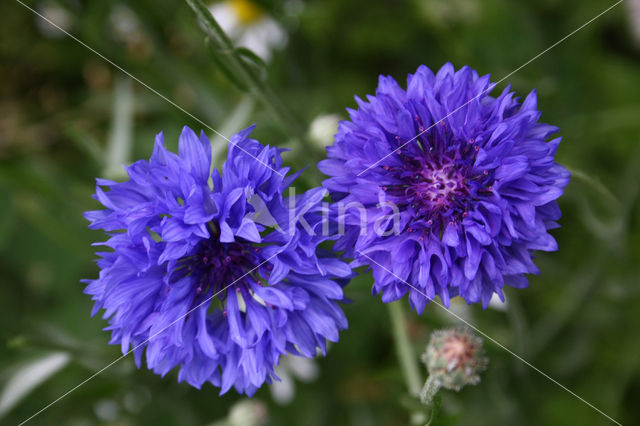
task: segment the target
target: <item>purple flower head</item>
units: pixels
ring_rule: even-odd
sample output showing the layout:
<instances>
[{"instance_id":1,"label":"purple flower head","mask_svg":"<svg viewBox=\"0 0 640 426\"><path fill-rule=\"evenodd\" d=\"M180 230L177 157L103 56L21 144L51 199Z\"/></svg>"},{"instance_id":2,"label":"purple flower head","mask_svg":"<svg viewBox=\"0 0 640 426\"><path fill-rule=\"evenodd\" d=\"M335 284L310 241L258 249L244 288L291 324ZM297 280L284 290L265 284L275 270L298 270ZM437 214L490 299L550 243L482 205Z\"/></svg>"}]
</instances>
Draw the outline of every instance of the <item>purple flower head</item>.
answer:
<instances>
[{"instance_id":1,"label":"purple flower head","mask_svg":"<svg viewBox=\"0 0 640 426\"><path fill-rule=\"evenodd\" d=\"M355 258L354 266L368 265L374 270L373 294L382 293L383 302L395 301L408 292L411 306L421 313L428 301L437 295L448 307L450 298L459 295L469 303L481 302L486 308L494 292L503 299L502 286L525 287L528 283L524 273L539 273L532 260L533 250L555 251L558 245L547 231L556 227L561 214L556 201L569 181L568 171L553 161L560 138L548 139L559 129L539 122L535 91L521 103L508 86L497 98L488 94L494 86L488 76L479 77L477 72L466 66L456 72L451 64L446 64L435 74L424 65L408 77L406 91L392 78L381 76L375 96L367 96L368 103L356 97L359 109L349 110L350 120L341 122L333 145L328 148L328 158L318 165L330 177L323 183L339 205L362 206L357 209L347 209L341 218L347 225L345 233L335 247Z\"/></svg>"},{"instance_id":2,"label":"purple flower head","mask_svg":"<svg viewBox=\"0 0 640 426\"><path fill-rule=\"evenodd\" d=\"M92 229L103 229L111 237L102 244L111 250L98 253L99 279L89 281L85 291L95 301L93 315L103 308L112 334L110 344L120 344L124 354L132 347L136 363L140 366L144 351L148 368L162 375L179 365L178 379L199 388L207 381L221 388L221 395L233 387L240 393L253 394L264 382L271 383L275 377L274 368L282 355L291 354L314 358L318 349L325 353L326 340L337 341L339 331L347 327L346 318L337 302L344 300L342 289L352 274L349 266L317 247L328 238L322 235L321 201L327 190L317 188L295 197L295 207L282 195L298 174L287 176L288 168L282 167L281 150L263 145L248 137L253 127L232 136L227 159L221 174L215 168L211 174L211 149L209 139L185 127L180 137L178 155L164 149L162 133L157 136L153 153L149 161L139 160L126 169L130 180L120 183L98 179L95 198L106 208L85 213Z\"/></svg>"}]
</instances>

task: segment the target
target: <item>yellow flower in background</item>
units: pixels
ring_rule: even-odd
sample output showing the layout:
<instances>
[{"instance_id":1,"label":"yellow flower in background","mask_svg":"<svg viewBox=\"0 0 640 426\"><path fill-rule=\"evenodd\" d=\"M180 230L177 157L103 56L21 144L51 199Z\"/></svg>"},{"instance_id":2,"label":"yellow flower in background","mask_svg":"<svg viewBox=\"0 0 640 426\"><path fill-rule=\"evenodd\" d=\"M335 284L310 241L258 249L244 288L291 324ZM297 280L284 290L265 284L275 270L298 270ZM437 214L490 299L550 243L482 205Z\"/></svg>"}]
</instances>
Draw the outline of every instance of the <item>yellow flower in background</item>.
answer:
<instances>
[{"instance_id":1,"label":"yellow flower in background","mask_svg":"<svg viewBox=\"0 0 640 426\"><path fill-rule=\"evenodd\" d=\"M241 24L246 25L253 23L257 21L262 17L265 16L263 9L258 5L250 1L246 0L231 0L227 2L232 8L235 12Z\"/></svg>"},{"instance_id":2,"label":"yellow flower in background","mask_svg":"<svg viewBox=\"0 0 640 426\"><path fill-rule=\"evenodd\" d=\"M249 0L227 0L214 3L208 8L224 31L230 36L237 46L248 48L266 61L270 60L273 51L285 47L288 39L286 33L279 23L275 20L259 5Z\"/></svg>"}]
</instances>

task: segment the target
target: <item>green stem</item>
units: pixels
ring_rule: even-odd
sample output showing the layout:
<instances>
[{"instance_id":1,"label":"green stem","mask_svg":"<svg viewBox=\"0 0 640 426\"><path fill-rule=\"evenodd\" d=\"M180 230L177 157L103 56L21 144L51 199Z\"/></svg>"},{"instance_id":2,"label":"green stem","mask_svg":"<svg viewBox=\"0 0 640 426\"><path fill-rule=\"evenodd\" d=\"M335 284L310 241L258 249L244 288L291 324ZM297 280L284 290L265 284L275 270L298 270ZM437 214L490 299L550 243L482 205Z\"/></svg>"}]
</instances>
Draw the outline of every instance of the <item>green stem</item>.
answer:
<instances>
[{"instance_id":1,"label":"green stem","mask_svg":"<svg viewBox=\"0 0 640 426\"><path fill-rule=\"evenodd\" d=\"M132 83L131 79L127 77L119 77L115 80L114 91L114 98L112 120L110 132L106 150L106 167L103 173L107 178L112 179L122 178L126 175L122 167L130 161L132 138L132 128L134 112L134 99Z\"/></svg>"},{"instance_id":2,"label":"green stem","mask_svg":"<svg viewBox=\"0 0 640 426\"><path fill-rule=\"evenodd\" d=\"M614 210L618 212L621 206L621 203L615 195L603 184L597 179L578 169L571 167L566 167L570 172L574 178L581 180L590 186L595 190L602 195L606 203Z\"/></svg>"},{"instance_id":3,"label":"green stem","mask_svg":"<svg viewBox=\"0 0 640 426\"><path fill-rule=\"evenodd\" d=\"M440 386L433 377L430 375L427 379L425 383L420 392L420 399L422 403L428 406L432 405L434 398L440 389Z\"/></svg>"},{"instance_id":4,"label":"green stem","mask_svg":"<svg viewBox=\"0 0 640 426\"><path fill-rule=\"evenodd\" d=\"M260 75L242 56L241 51L235 48L233 43L201 0L185 0L205 26L207 32L210 38L211 47L219 60L229 73L251 92L255 94L266 106L273 115L281 124L287 132L306 146L306 139L304 130L294 118L291 112L274 94Z\"/></svg>"},{"instance_id":5,"label":"green stem","mask_svg":"<svg viewBox=\"0 0 640 426\"><path fill-rule=\"evenodd\" d=\"M420 374L418 366L407 332L407 326L402 307L400 302L386 303L389 310L392 326L392 331L396 348L398 359L402 369L405 381L407 385L409 393L413 396L417 397L420 393L422 387Z\"/></svg>"},{"instance_id":6,"label":"green stem","mask_svg":"<svg viewBox=\"0 0 640 426\"><path fill-rule=\"evenodd\" d=\"M429 418L424 426L432 425L437 418L440 410L441 402L441 397L439 393L441 387L439 383L433 378L434 376L429 375L420 393L420 400L430 411Z\"/></svg>"}]
</instances>

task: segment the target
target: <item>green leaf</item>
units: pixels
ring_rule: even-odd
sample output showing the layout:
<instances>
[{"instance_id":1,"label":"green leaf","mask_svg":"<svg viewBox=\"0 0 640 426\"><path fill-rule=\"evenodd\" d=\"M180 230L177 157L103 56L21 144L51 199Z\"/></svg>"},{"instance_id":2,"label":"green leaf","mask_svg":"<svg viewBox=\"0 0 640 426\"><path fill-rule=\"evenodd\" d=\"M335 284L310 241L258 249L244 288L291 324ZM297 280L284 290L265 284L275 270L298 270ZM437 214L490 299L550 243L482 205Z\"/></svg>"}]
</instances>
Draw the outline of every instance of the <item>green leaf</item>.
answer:
<instances>
[{"instance_id":1,"label":"green leaf","mask_svg":"<svg viewBox=\"0 0 640 426\"><path fill-rule=\"evenodd\" d=\"M4 387L0 396L0 419L13 408L33 390L67 365L70 360L70 355L65 352L53 352L43 357L39 358L17 368L11 376Z\"/></svg>"},{"instance_id":2,"label":"green leaf","mask_svg":"<svg viewBox=\"0 0 640 426\"><path fill-rule=\"evenodd\" d=\"M240 56L242 60L250 66L256 73L259 80L265 82L267 75L267 65L264 60L251 50L245 47L238 47L234 49L236 53Z\"/></svg>"},{"instance_id":3,"label":"green leaf","mask_svg":"<svg viewBox=\"0 0 640 426\"><path fill-rule=\"evenodd\" d=\"M13 201L11 192L4 188L0 187L0 205L4 206L0 210L0 249L2 249L9 238L14 229L15 219Z\"/></svg>"},{"instance_id":4,"label":"green leaf","mask_svg":"<svg viewBox=\"0 0 640 426\"><path fill-rule=\"evenodd\" d=\"M432 425L433 423L437 418L439 414L441 406L442 400L441 394L437 393L434 398L432 406L431 414L427 423L427 425Z\"/></svg>"},{"instance_id":5,"label":"green leaf","mask_svg":"<svg viewBox=\"0 0 640 426\"><path fill-rule=\"evenodd\" d=\"M243 92L247 92L249 89L243 80L239 77L236 74L222 57L222 56L230 53L216 49L214 42L208 37L205 40L205 44L207 51L212 59L217 68L227 79L234 87Z\"/></svg>"},{"instance_id":6,"label":"green leaf","mask_svg":"<svg viewBox=\"0 0 640 426\"><path fill-rule=\"evenodd\" d=\"M584 182L602 196L608 206L612 208L615 211L620 208L621 204L617 197L603 184L596 178L591 177L590 175L578 169L571 167L566 167L571 173L574 178Z\"/></svg>"},{"instance_id":7,"label":"green leaf","mask_svg":"<svg viewBox=\"0 0 640 426\"><path fill-rule=\"evenodd\" d=\"M103 173L107 178L112 179L124 178L127 174L122 168L123 165L131 163L130 157L132 149L132 130L134 110L134 97L132 87L132 80L127 77L120 77L115 80L113 96L113 110L112 119L106 151L106 167Z\"/></svg>"},{"instance_id":8,"label":"green leaf","mask_svg":"<svg viewBox=\"0 0 640 426\"><path fill-rule=\"evenodd\" d=\"M104 152L97 140L84 130L72 123L62 124L62 130L67 138L77 147L86 154L93 161L100 166L104 166Z\"/></svg>"}]
</instances>

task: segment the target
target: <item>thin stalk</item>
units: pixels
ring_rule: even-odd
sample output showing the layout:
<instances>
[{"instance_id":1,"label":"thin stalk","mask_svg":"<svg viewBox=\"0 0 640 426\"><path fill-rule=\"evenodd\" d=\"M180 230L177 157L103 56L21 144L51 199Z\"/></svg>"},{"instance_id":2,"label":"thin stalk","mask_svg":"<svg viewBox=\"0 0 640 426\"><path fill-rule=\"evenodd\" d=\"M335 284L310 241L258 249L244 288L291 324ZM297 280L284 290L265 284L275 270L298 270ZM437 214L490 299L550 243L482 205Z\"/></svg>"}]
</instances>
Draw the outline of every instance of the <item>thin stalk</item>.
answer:
<instances>
[{"instance_id":1,"label":"thin stalk","mask_svg":"<svg viewBox=\"0 0 640 426\"><path fill-rule=\"evenodd\" d=\"M386 303L389 310L392 326L392 332L398 358L408 390L410 395L418 397L422 387L420 374L417 361L412 348L407 332L407 326L402 307L400 302Z\"/></svg>"},{"instance_id":2,"label":"thin stalk","mask_svg":"<svg viewBox=\"0 0 640 426\"><path fill-rule=\"evenodd\" d=\"M622 204L619 200L602 182L586 173L578 169L571 167L566 167L570 172L574 178L581 180L590 186L602 196L607 204L616 212L620 210Z\"/></svg>"},{"instance_id":3,"label":"thin stalk","mask_svg":"<svg viewBox=\"0 0 640 426\"><path fill-rule=\"evenodd\" d=\"M235 48L233 43L201 0L185 0L202 22L210 38L210 47L216 55L221 64L234 78L239 80L249 91L256 95L290 135L306 145L306 139L304 130L295 119L290 111L270 89L259 72L244 59L241 50Z\"/></svg>"},{"instance_id":4,"label":"thin stalk","mask_svg":"<svg viewBox=\"0 0 640 426\"><path fill-rule=\"evenodd\" d=\"M422 403L428 406L431 406L433 402L436 395L440 389L440 386L434 378L430 375L427 379L425 383L420 392L420 399Z\"/></svg>"},{"instance_id":5,"label":"thin stalk","mask_svg":"<svg viewBox=\"0 0 640 426\"><path fill-rule=\"evenodd\" d=\"M125 174L122 166L129 163L132 147L132 130L134 111L134 99L132 83L131 79L127 77L120 77L115 80L114 89L113 117L105 155L106 155L106 167L103 173L107 178L122 178Z\"/></svg>"},{"instance_id":6,"label":"thin stalk","mask_svg":"<svg viewBox=\"0 0 640 426\"><path fill-rule=\"evenodd\" d=\"M437 418L440 410L441 402L441 397L439 393L441 386L430 374L427 379L420 393L420 397L421 403L428 407L430 414L425 426L430 426Z\"/></svg>"}]
</instances>

